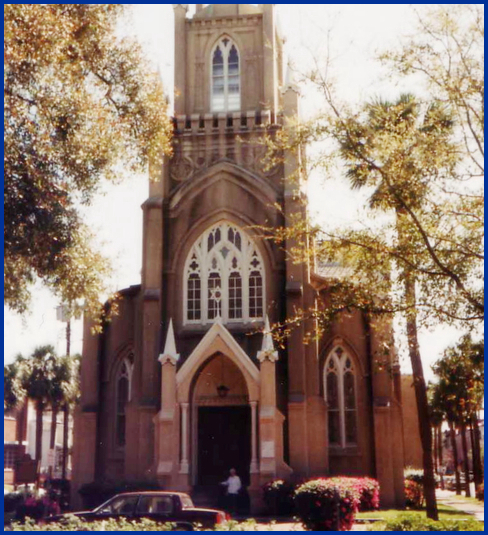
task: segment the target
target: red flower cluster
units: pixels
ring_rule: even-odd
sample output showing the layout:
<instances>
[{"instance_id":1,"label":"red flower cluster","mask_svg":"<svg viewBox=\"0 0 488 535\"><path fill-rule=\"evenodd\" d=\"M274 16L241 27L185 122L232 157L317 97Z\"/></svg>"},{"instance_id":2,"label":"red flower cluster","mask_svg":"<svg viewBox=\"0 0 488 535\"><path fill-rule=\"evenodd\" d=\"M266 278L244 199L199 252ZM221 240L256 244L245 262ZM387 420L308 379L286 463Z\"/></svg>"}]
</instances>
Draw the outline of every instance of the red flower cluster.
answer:
<instances>
[{"instance_id":1,"label":"red flower cluster","mask_svg":"<svg viewBox=\"0 0 488 535\"><path fill-rule=\"evenodd\" d=\"M411 480L405 479L405 488L406 506L415 509L421 509L424 504L424 490L423 486L417 482Z\"/></svg>"},{"instance_id":2,"label":"red flower cluster","mask_svg":"<svg viewBox=\"0 0 488 535\"><path fill-rule=\"evenodd\" d=\"M298 515L308 531L350 531L353 526L356 514L360 507L375 508L379 507L379 485L376 481L365 478L355 478L337 477L339 478L319 479L308 481L297 488L295 492L295 502Z\"/></svg>"},{"instance_id":3,"label":"red flower cluster","mask_svg":"<svg viewBox=\"0 0 488 535\"><path fill-rule=\"evenodd\" d=\"M380 506L380 487L379 482L371 478L362 478L343 477L332 479L343 488L348 489L356 495L359 500L359 511L364 512L378 510Z\"/></svg>"}]
</instances>

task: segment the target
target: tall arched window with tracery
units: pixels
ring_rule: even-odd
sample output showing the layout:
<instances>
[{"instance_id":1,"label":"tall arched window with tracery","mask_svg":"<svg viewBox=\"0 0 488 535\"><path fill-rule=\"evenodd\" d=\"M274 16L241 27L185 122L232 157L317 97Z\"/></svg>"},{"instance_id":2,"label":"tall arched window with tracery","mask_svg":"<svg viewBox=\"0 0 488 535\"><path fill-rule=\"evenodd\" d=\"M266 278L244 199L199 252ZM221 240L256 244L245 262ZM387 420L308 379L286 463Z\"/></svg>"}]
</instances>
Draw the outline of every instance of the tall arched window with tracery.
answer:
<instances>
[{"instance_id":1,"label":"tall arched window with tracery","mask_svg":"<svg viewBox=\"0 0 488 535\"><path fill-rule=\"evenodd\" d=\"M326 360L324 372L324 392L328 407L328 428L329 442L331 446L344 448L357 445L357 410L356 377L354 362L350 356L340 345L332 351Z\"/></svg>"},{"instance_id":2,"label":"tall arched window with tracery","mask_svg":"<svg viewBox=\"0 0 488 535\"><path fill-rule=\"evenodd\" d=\"M185 266L184 297L184 324L210 323L220 318L225 322L239 323L264 320L265 310L265 277L263 260L259 251L252 239L240 228L233 224L222 222L208 229L193 246L188 256Z\"/></svg>"},{"instance_id":3,"label":"tall arched window with tracery","mask_svg":"<svg viewBox=\"0 0 488 535\"><path fill-rule=\"evenodd\" d=\"M118 371L116 383L116 429L115 433L116 439L116 444L118 448L123 448L126 444L126 410L127 404L131 399L132 387L133 355L123 360Z\"/></svg>"},{"instance_id":4,"label":"tall arched window with tracery","mask_svg":"<svg viewBox=\"0 0 488 535\"><path fill-rule=\"evenodd\" d=\"M235 111L239 111L241 106L240 87L240 57L237 47L229 37L225 36L216 45L212 53L211 93L212 97L211 107L213 112Z\"/></svg>"}]
</instances>

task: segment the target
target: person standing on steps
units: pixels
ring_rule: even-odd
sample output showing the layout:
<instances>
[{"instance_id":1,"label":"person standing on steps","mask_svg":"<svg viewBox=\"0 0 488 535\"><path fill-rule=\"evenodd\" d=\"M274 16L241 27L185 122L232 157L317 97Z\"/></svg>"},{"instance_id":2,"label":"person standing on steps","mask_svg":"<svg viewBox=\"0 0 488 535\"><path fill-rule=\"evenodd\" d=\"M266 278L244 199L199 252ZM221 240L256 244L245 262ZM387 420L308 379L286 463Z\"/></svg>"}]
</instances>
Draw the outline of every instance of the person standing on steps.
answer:
<instances>
[{"instance_id":1,"label":"person standing on steps","mask_svg":"<svg viewBox=\"0 0 488 535\"><path fill-rule=\"evenodd\" d=\"M238 500L242 487L242 483L240 478L237 474L237 472L233 467L230 471L229 478L221 484L227 489L226 493L227 497L228 507L231 513L236 514L238 507Z\"/></svg>"}]
</instances>

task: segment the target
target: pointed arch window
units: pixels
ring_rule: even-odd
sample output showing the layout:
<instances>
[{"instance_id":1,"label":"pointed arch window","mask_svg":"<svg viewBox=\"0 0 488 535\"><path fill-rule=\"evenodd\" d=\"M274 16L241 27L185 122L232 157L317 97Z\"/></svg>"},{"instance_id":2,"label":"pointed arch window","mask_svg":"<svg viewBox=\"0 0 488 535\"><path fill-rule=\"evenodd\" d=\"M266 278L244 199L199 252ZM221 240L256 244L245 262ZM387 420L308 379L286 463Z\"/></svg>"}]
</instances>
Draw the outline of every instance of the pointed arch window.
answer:
<instances>
[{"instance_id":1,"label":"pointed arch window","mask_svg":"<svg viewBox=\"0 0 488 535\"><path fill-rule=\"evenodd\" d=\"M353 360L342 347L336 347L331 353L326 361L324 375L324 392L328 407L328 430L329 442L331 446L344 448L357 445L358 440L357 429L357 409L356 376Z\"/></svg>"},{"instance_id":2,"label":"pointed arch window","mask_svg":"<svg viewBox=\"0 0 488 535\"><path fill-rule=\"evenodd\" d=\"M132 354L128 359L124 359L117 374L116 391L116 444L118 448L123 448L126 444L126 410L127 404L131 399L133 360Z\"/></svg>"},{"instance_id":3,"label":"pointed arch window","mask_svg":"<svg viewBox=\"0 0 488 535\"><path fill-rule=\"evenodd\" d=\"M219 316L225 322L246 322L264 320L265 300L264 292L265 282L263 262L259 251L254 243L243 230L230 223L220 223L206 231L193 246L186 262L184 294L184 324L214 322Z\"/></svg>"},{"instance_id":4,"label":"pointed arch window","mask_svg":"<svg viewBox=\"0 0 488 535\"><path fill-rule=\"evenodd\" d=\"M213 112L239 111L241 106L240 87L240 56L237 48L230 38L224 36L217 44L212 53L212 86L211 91L212 99L211 106Z\"/></svg>"}]
</instances>

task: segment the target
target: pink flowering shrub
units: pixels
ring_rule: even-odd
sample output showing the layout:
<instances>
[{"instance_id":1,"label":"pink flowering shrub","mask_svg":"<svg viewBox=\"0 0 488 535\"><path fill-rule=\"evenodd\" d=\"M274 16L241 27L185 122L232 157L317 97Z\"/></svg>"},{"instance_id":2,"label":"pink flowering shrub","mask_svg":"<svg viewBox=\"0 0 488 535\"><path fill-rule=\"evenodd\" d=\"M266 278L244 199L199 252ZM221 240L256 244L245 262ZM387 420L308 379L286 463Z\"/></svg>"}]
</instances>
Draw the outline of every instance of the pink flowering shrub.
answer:
<instances>
[{"instance_id":1,"label":"pink flowering shrub","mask_svg":"<svg viewBox=\"0 0 488 535\"><path fill-rule=\"evenodd\" d=\"M340 478L341 484L343 486L358 494L359 498L359 512L365 512L377 510L380 508L380 487L379 482L371 478L345 478Z\"/></svg>"},{"instance_id":2,"label":"pink flowering shrub","mask_svg":"<svg viewBox=\"0 0 488 535\"><path fill-rule=\"evenodd\" d=\"M380 508L380 485L376 480L369 478L335 477L335 478L311 480L298 487L295 492L295 505L299 516L307 529L313 531L351 531L357 511L372 511Z\"/></svg>"},{"instance_id":3,"label":"pink flowering shrub","mask_svg":"<svg viewBox=\"0 0 488 535\"><path fill-rule=\"evenodd\" d=\"M312 531L351 531L360 502L359 493L352 488L350 483L344 478L334 478L332 479L319 479L308 481L297 488L295 492L295 504L299 518L307 530Z\"/></svg>"}]
</instances>

